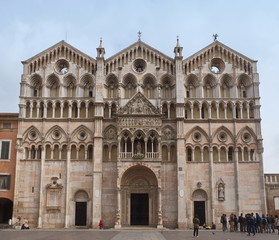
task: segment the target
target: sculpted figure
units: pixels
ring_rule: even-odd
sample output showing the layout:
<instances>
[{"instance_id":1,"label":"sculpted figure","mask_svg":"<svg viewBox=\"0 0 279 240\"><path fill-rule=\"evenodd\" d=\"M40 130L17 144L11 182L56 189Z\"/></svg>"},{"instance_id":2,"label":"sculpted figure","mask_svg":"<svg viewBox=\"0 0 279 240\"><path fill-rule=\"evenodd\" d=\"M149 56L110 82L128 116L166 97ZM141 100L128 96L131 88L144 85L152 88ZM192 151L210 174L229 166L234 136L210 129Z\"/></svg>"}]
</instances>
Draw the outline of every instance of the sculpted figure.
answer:
<instances>
[{"instance_id":1,"label":"sculpted figure","mask_svg":"<svg viewBox=\"0 0 279 240\"><path fill-rule=\"evenodd\" d=\"M224 200L225 196L225 194L223 184L219 184L218 189L218 199L220 200Z\"/></svg>"},{"instance_id":2,"label":"sculpted figure","mask_svg":"<svg viewBox=\"0 0 279 240\"><path fill-rule=\"evenodd\" d=\"M137 154L140 154L141 152L141 146L140 142L138 142L136 147L137 151Z\"/></svg>"}]
</instances>

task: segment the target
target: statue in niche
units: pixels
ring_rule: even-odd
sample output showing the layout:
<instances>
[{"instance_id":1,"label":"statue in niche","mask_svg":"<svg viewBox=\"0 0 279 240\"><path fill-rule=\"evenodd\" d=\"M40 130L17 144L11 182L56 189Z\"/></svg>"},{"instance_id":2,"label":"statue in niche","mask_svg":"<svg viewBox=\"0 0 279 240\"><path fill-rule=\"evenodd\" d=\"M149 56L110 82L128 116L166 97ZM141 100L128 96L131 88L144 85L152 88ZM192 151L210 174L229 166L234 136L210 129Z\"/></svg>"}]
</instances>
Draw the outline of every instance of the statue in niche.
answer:
<instances>
[{"instance_id":1,"label":"statue in niche","mask_svg":"<svg viewBox=\"0 0 279 240\"><path fill-rule=\"evenodd\" d=\"M137 153L137 154L141 154L142 148L140 142L138 142L136 147Z\"/></svg>"},{"instance_id":2,"label":"statue in niche","mask_svg":"<svg viewBox=\"0 0 279 240\"><path fill-rule=\"evenodd\" d=\"M220 201L224 201L225 199L225 192L224 187L222 183L221 182L218 186L218 200Z\"/></svg>"}]
</instances>

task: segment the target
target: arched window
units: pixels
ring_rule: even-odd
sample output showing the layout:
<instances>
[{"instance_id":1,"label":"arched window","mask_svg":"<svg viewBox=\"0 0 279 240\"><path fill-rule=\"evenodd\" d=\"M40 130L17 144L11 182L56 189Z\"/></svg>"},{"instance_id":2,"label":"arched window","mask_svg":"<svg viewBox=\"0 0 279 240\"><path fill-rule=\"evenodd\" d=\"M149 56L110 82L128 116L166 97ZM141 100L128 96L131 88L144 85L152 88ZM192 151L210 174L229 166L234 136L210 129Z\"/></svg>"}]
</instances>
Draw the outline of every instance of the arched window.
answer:
<instances>
[{"instance_id":1,"label":"arched window","mask_svg":"<svg viewBox=\"0 0 279 240\"><path fill-rule=\"evenodd\" d=\"M76 160L77 158L77 149L75 145L72 145L71 148L71 158L72 160Z\"/></svg>"},{"instance_id":2,"label":"arched window","mask_svg":"<svg viewBox=\"0 0 279 240\"><path fill-rule=\"evenodd\" d=\"M63 118L68 118L69 116L69 106L68 102L64 102L63 107Z\"/></svg>"},{"instance_id":3,"label":"arched window","mask_svg":"<svg viewBox=\"0 0 279 240\"><path fill-rule=\"evenodd\" d=\"M131 74L128 74L124 77L123 82L125 93L125 98L126 98L130 99L136 92L137 82L135 77Z\"/></svg>"},{"instance_id":4,"label":"arched window","mask_svg":"<svg viewBox=\"0 0 279 240\"><path fill-rule=\"evenodd\" d=\"M166 145L163 145L162 148L162 160L164 161L168 161L168 149Z\"/></svg>"},{"instance_id":5,"label":"arched window","mask_svg":"<svg viewBox=\"0 0 279 240\"><path fill-rule=\"evenodd\" d=\"M107 98L114 99L112 98L117 98L118 86L118 80L116 76L112 74L108 76L106 80L107 96Z\"/></svg>"},{"instance_id":6,"label":"arched window","mask_svg":"<svg viewBox=\"0 0 279 240\"><path fill-rule=\"evenodd\" d=\"M33 74L35 75L32 75L30 80L31 86L31 96L34 97L41 97L42 95L42 77L39 75L37 74Z\"/></svg>"},{"instance_id":7,"label":"arched window","mask_svg":"<svg viewBox=\"0 0 279 240\"><path fill-rule=\"evenodd\" d=\"M226 148L225 147L221 147L220 152L220 160L223 161L227 161L227 155Z\"/></svg>"},{"instance_id":8,"label":"arched window","mask_svg":"<svg viewBox=\"0 0 279 240\"><path fill-rule=\"evenodd\" d=\"M227 74L224 74L224 75L221 80L221 85L220 89L221 97L224 98L230 98L231 96L231 90L233 86L233 81L231 76Z\"/></svg>"},{"instance_id":9,"label":"arched window","mask_svg":"<svg viewBox=\"0 0 279 240\"><path fill-rule=\"evenodd\" d=\"M228 161L233 161L234 159L234 154L232 153L234 153L233 148L234 147L229 147L228 152Z\"/></svg>"},{"instance_id":10,"label":"arched window","mask_svg":"<svg viewBox=\"0 0 279 240\"><path fill-rule=\"evenodd\" d=\"M172 78L169 76L167 75L163 77L161 81L161 98L166 99L171 99L173 97L172 94L172 90L174 86Z\"/></svg>"},{"instance_id":11,"label":"arched window","mask_svg":"<svg viewBox=\"0 0 279 240\"><path fill-rule=\"evenodd\" d=\"M168 118L168 107L167 103L163 103L162 109L162 113L164 118Z\"/></svg>"},{"instance_id":12,"label":"arched window","mask_svg":"<svg viewBox=\"0 0 279 240\"><path fill-rule=\"evenodd\" d=\"M62 147L61 154L61 159L66 160L67 158L67 145L63 145Z\"/></svg>"},{"instance_id":13,"label":"arched window","mask_svg":"<svg viewBox=\"0 0 279 240\"><path fill-rule=\"evenodd\" d=\"M203 150L203 160L204 162L208 162L209 160L209 148L208 147L204 147Z\"/></svg>"},{"instance_id":14,"label":"arched window","mask_svg":"<svg viewBox=\"0 0 279 240\"><path fill-rule=\"evenodd\" d=\"M176 108L174 103L171 103L170 106L170 117L171 119L175 119L176 117Z\"/></svg>"},{"instance_id":15,"label":"arched window","mask_svg":"<svg viewBox=\"0 0 279 240\"><path fill-rule=\"evenodd\" d=\"M197 92L199 85L198 77L196 75L192 74L191 74L187 77L186 84L186 97L189 98L196 98L198 96Z\"/></svg>"},{"instance_id":16,"label":"arched window","mask_svg":"<svg viewBox=\"0 0 279 240\"><path fill-rule=\"evenodd\" d=\"M76 80L71 74L67 76L66 76L64 80L64 82L66 89L66 93L67 91L66 96L69 97L75 97L76 95Z\"/></svg>"},{"instance_id":17,"label":"arched window","mask_svg":"<svg viewBox=\"0 0 279 240\"><path fill-rule=\"evenodd\" d=\"M208 119L209 115L208 117L208 106L205 102L204 104L203 102L201 110L201 115L202 119Z\"/></svg>"},{"instance_id":18,"label":"arched window","mask_svg":"<svg viewBox=\"0 0 279 240\"><path fill-rule=\"evenodd\" d=\"M77 104L78 103L74 102L72 104L72 118L77 118L78 116L78 109Z\"/></svg>"},{"instance_id":19,"label":"arched window","mask_svg":"<svg viewBox=\"0 0 279 240\"><path fill-rule=\"evenodd\" d=\"M81 102L80 107L80 118L85 118L86 116L86 106L84 102Z\"/></svg>"},{"instance_id":20,"label":"arched window","mask_svg":"<svg viewBox=\"0 0 279 240\"><path fill-rule=\"evenodd\" d=\"M88 117L90 118L94 117L94 105L91 101L88 106Z\"/></svg>"},{"instance_id":21,"label":"arched window","mask_svg":"<svg viewBox=\"0 0 279 240\"><path fill-rule=\"evenodd\" d=\"M214 162L218 162L219 161L218 156L218 148L217 147L213 147L213 160Z\"/></svg>"},{"instance_id":22,"label":"arched window","mask_svg":"<svg viewBox=\"0 0 279 240\"><path fill-rule=\"evenodd\" d=\"M106 145L104 145L103 148L103 161L109 161L109 147Z\"/></svg>"},{"instance_id":23,"label":"arched window","mask_svg":"<svg viewBox=\"0 0 279 240\"><path fill-rule=\"evenodd\" d=\"M143 85L144 95L148 98L154 98L155 94L155 82L154 78L153 78L149 76L147 77L143 80Z\"/></svg>"},{"instance_id":24,"label":"arched window","mask_svg":"<svg viewBox=\"0 0 279 240\"><path fill-rule=\"evenodd\" d=\"M204 91L204 98L210 98L217 97L216 88L217 83L216 79L213 75L209 74L204 78L203 93Z\"/></svg>"},{"instance_id":25,"label":"arched window","mask_svg":"<svg viewBox=\"0 0 279 240\"><path fill-rule=\"evenodd\" d=\"M115 117L115 116L117 112L116 104L113 102L111 106L111 117Z\"/></svg>"},{"instance_id":26,"label":"arched window","mask_svg":"<svg viewBox=\"0 0 279 240\"><path fill-rule=\"evenodd\" d=\"M83 97L94 97L93 94L93 89L94 83L93 78L91 74L85 74L81 79L81 84L83 91Z\"/></svg>"},{"instance_id":27,"label":"arched window","mask_svg":"<svg viewBox=\"0 0 279 240\"><path fill-rule=\"evenodd\" d=\"M58 160L59 158L59 146L57 145L55 145L53 151L53 159Z\"/></svg>"},{"instance_id":28,"label":"arched window","mask_svg":"<svg viewBox=\"0 0 279 240\"><path fill-rule=\"evenodd\" d=\"M50 118L52 117L53 109L52 102L48 102L47 107L47 117Z\"/></svg>"},{"instance_id":29,"label":"arched window","mask_svg":"<svg viewBox=\"0 0 279 240\"><path fill-rule=\"evenodd\" d=\"M113 145L111 148L111 161L117 161L117 145Z\"/></svg>"},{"instance_id":30,"label":"arched window","mask_svg":"<svg viewBox=\"0 0 279 240\"><path fill-rule=\"evenodd\" d=\"M251 96L250 92L251 80L249 76L245 74L243 74L239 76L238 81L237 89L238 91L238 97L240 98L244 98L251 97L250 94Z\"/></svg>"},{"instance_id":31,"label":"arched window","mask_svg":"<svg viewBox=\"0 0 279 240\"><path fill-rule=\"evenodd\" d=\"M47 82L47 86L49 93L49 97L59 97L59 89L60 85L58 77L54 74L52 74L48 77Z\"/></svg>"},{"instance_id":32,"label":"arched window","mask_svg":"<svg viewBox=\"0 0 279 240\"><path fill-rule=\"evenodd\" d=\"M84 145L81 145L79 146L78 157L79 160L84 160L85 158L85 146Z\"/></svg>"},{"instance_id":33,"label":"arched window","mask_svg":"<svg viewBox=\"0 0 279 240\"><path fill-rule=\"evenodd\" d=\"M187 147L186 150L186 161L193 161L192 154L192 148L191 147Z\"/></svg>"},{"instance_id":34,"label":"arched window","mask_svg":"<svg viewBox=\"0 0 279 240\"><path fill-rule=\"evenodd\" d=\"M109 107L108 103L105 103L104 108L104 118L109 118Z\"/></svg>"},{"instance_id":35,"label":"arched window","mask_svg":"<svg viewBox=\"0 0 279 240\"><path fill-rule=\"evenodd\" d=\"M89 160L93 160L93 145L89 145L87 149L87 159Z\"/></svg>"},{"instance_id":36,"label":"arched window","mask_svg":"<svg viewBox=\"0 0 279 240\"><path fill-rule=\"evenodd\" d=\"M211 118L213 119L217 119L217 108L218 108L216 103L214 102L212 103L211 104Z\"/></svg>"},{"instance_id":37,"label":"arched window","mask_svg":"<svg viewBox=\"0 0 279 240\"><path fill-rule=\"evenodd\" d=\"M201 162L201 151L200 147L195 147L194 157L195 157L194 161L197 162Z\"/></svg>"}]
</instances>

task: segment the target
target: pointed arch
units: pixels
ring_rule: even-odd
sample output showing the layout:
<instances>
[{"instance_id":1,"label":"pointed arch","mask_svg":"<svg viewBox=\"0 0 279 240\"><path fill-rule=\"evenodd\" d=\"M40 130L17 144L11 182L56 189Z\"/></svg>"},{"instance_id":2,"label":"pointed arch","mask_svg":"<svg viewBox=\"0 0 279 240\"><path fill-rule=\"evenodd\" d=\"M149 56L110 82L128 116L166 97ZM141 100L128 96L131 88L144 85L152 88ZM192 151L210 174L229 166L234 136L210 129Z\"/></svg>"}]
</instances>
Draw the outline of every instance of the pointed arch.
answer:
<instances>
[{"instance_id":1,"label":"pointed arch","mask_svg":"<svg viewBox=\"0 0 279 240\"><path fill-rule=\"evenodd\" d=\"M75 129L74 130L71 134L70 136L72 141L77 135L79 133L82 131L83 131L89 135L89 141L92 139L93 135L92 131L87 127L85 125L81 125L79 126Z\"/></svg>"},{"instance_id":2,"label":"pointed arch","mask_svg":"<svg viewBox=\"0 0 279 240\"><path fill-rule=\"evenodd\" d=\"M28 138L28 134L34 132L37 136L40 141L42 137L42 135L38 129L38 128L32 125L33 126L31 126L27 129L26 129L22 135L23 136L23 140L25 143L27 136Z\"/></svg>"},{"instance_id":3,"label":"pointed arch","mask_svg":"<svg viewBox=\"0 0 279 240\"><path fill-rule=\"evenodd\" d=\"M254 140L254 144L257 140L257 137L255 133L249 126L246 126L242 128L238 131L236 138L238 142L239 138L240 139L245 132L249 132ZM252 140L251 142L253 142Z\"/></svg>"},{"instance_id":4,"label":"pointed arch","mask_svg":"<svg viewBox=\"0 0 279 240\"><path fill-rule=\"evenodd\" d=\"M103 136L105 140L116 141L117 141L118 138L117 133L117 129L114 125L110 125L106 127L103 131Z\"/></svg>"},{"instance_id":5,"label":"pointed arch","mask_svg":"<svg viewBox=\"0 0 279 240\"><path fill-rule=\"evenodd\" d=\"M224 131L231 139L232 144L234 141L234 136L230 130L226 127L222 125L213 132L212 136L213 142L214 140L221 131ZM226 142L231 142L227 140L229 139L227 139Z\"/></svg>"},{"instance_id":6,"label":"pointed arch","mask_svg":"<svg viewBox=\"0 0 279 240\"><path fill-rule=\"evenodd\" d=\"M199 126L196 126L194 127L187 132L185 136L185 138L186 142L188 138L189 139L193 132L197 131L201 133L202 133L202 136L203 134L207 142L209 141L209 137L205 130L203 129Z\"/></svg>"},{"instance_id":7,"label":"pointed arch","mask_svg":"<svg viewBox=\"0 0 279 240\"><path fill-rule=\"evenodd\" d=\"M63 136L66 138L67 138L67 135L63 128L57 125L56 125L52 127L46 132L45 137L45 139L49 138L51 134L55 131L59 131L61 134L62 135L60 139L59 137L60 140Z\"/></svg>"}]
</instances>

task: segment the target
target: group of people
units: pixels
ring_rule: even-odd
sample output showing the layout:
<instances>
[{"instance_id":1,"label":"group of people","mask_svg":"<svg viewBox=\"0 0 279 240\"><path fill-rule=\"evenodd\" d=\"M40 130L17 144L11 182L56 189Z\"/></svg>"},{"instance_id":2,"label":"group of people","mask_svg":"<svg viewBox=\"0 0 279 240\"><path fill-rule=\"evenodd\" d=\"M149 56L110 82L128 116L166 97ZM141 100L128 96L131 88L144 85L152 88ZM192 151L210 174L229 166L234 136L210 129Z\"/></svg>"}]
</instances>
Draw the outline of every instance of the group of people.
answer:
<instances>
[{"instance_id":1,"label":"group of people","mask_svg":"<svg viewBox=\"0 0 279 240\"><path fill-rule=\"evenodd\" d=\"M279 220L277 215L273 216L274 215L266 215L265 217L264 213L261 217L257 212L254 216L254 213L248 213L243 216L243 212L238 218L235 214L231 214L227 219L226 213L222 215L220 221L222 224L222 230L227 232L228 228L228 223L230 232L234 232L238 231L243 232L247 232L248 235L252 234L254 235L257 233L274 233L277 228L278 232L279 235Z\"/></svg>"},{"instance_id":2,"label":"group of people","mask_svg":"<svg viewBox=\"0 0 279 240\"><path fill-rule=\"evenodd\" d=\"M18 229L29 229L28 221L27 219L23 219L19 216L18 216L16 221L14 225L15 228Z\"/></svg>"}]
</instances>

